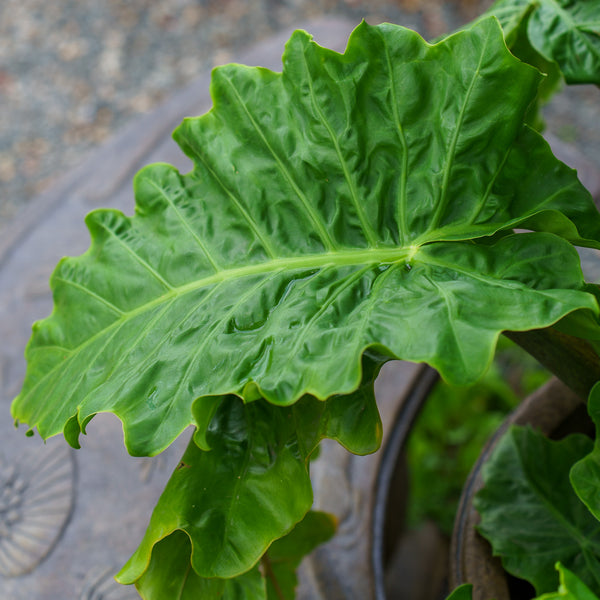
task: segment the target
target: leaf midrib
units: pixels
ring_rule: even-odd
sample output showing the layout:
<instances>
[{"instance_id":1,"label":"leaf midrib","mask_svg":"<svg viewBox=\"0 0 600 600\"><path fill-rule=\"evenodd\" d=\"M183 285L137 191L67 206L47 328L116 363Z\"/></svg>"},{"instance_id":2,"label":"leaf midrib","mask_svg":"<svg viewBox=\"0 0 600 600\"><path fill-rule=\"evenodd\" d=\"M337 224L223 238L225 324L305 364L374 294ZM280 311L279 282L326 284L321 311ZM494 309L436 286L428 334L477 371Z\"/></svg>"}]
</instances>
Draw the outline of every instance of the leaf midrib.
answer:
<instances>
[{"instance_id":1,"label":"leaf midrib","mask_svg":"<svg viewBox=\"0 0 600 600\"><path fill-rule=\"evenodd\" d=\"M373 264L383 265L401 262L406 262L415 255L418 247L401 247L352 250L305 255L300 257L283 257L263 262L221 270L211 275L171 289L158 297L129 311L124 311L121 319L131 318L173 297L179 297L202 288L206 288L219 283L240 279L254 275L264 275L279 271L294 271L314 268L354 266Z\"/></svg>"},{"instance_id":2,"label":"leaf midrib","mask_svg":"<svg viewBox=\"0 0 600 600\"><path fill-rule=\"evenodd\" d=\"M74 348L68 350L69 355L65 360L58 363L41 378L27 393L24 398L30 397L40 385L66 364L82 350L115 328L119 328L124 322L165 303L170 302L189 293L221 283L255 275L265 275L279 272L290 272L308 269L365 265L381 265L407 262L416 254L418 247L405 247L356 249L305 255L298 257L285 257L244 266L221 270L213 274L178 287L173 286L165 293L129 311L122 311L121 316ZM62 284L80 285L76 282L61 278Z\"/></svg>"}]
</instances>

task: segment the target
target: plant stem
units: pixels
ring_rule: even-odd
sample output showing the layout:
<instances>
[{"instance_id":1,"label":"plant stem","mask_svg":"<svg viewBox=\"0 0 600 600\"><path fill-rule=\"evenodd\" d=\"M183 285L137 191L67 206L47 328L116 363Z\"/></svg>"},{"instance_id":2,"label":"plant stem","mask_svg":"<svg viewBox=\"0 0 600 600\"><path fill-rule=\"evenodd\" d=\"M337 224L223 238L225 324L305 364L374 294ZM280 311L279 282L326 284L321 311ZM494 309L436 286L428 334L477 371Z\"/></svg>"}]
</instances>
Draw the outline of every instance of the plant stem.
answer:
<instances>
[{"instance_id":1,"label":"plant stem","mask_svg":"<svg viewBox=\"0 0 600 600\"><path fill-rule=\"evenodd\" d=\"M523 348L562 381L586 402L590 391L596 382L600 381L600 358L589 343L584 340L558 331L552 328L546 328L520 332L508 331L504 332L505 336Z\"/></svg>"},{"instance_id":2,"label":"plant stem","mask_svg":"<svg viewBox=\"0 0 600 600\"><path fill-rule=\"evenodd\" d=\"M283 592L278 582L275 574L272 569L271 562L266 552L262 557L261 561L263 568L265 577L267 577L271 582L278 599L281 600L286 600Z\"/></svg>"}]
</instances>

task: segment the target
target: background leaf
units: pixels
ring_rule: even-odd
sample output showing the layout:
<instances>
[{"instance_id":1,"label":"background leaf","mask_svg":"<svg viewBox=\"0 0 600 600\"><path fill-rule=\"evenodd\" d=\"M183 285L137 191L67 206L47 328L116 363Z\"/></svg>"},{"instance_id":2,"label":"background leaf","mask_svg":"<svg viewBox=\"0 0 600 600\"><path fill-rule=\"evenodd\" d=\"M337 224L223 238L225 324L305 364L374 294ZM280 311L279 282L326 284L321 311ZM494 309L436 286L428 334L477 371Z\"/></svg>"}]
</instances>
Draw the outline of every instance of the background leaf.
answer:
<instances>
[{"instance_id":1,"label":"background leaf","mask_svg":"<svg viewBox=\"0 0 600 600\"><path fill-rule=\"evenodd\" d=\"M600 382L593 387L588 402L588 410L590 415L596 426L596 435L593 450L581 460L575 464L571 470L570 476L573 487L581 500L588 508L595 517L600 520L600 439L599 435L600 429Z\"/></svg>"},{"instance_id":2,"label":"background leaf","mask_svg":"<svg viewBox=\"0 0 600 600\"><path fill-rule=\"evenodd\" d=\"M237 600L294 600L297 581L295 571L302 558L320 544L328 540L335 532L335 521L332 516L319 512L311 511L294 528L290 533L274 543L263 558L262 568L255 566L245 573L228 580L215 578L208 579L198 576L193 569L190 561L191 553L190 539L183 531L176 531L161 540L154 546L148 566L144 573L136 582L136 587L145 600Z\"/></svg>"},{"instance_id":3,"label":"background leaf","mask_svg":"<svg viewBox=\"0 0 600 600\"><path fill-rule=\"evenodd\" d=\"M587 0L583 2L574 2L570 0L499 0L485 14L497 16L505 31L509 48L517 47L517 56L526 60L518 51L518 47L523 48L522 38L525 31L531 46L541 55L539 60L529 54L529 58L535 60L530 64L535 64L541 60L556 62L568 83L591 83L600 84L600 2L596 0Z\"/></svg>"},{"instance_id":4,"label":"background leaf","mask_svg":"<svg viewBox=\"0 0 600 600\"><path fill-rule=\"evenodd\" d=\"M333 399L323 402L307 396L291 407L277 407L261 399L246 405L238 397L223 398L206 436L212 450L201 451L192 440L154 510L147 532L140 546L118 576L123 583L131 583L140 577L149 562L153 547L165 537L179 530L186 532L192 544L192 564L195 572L202 577L234 577L249 570L260 558L273 541L287 534L309 511L313 500L308 468L308 459L322 437L336 438L352 451L373 452L381 437L381 427L373 393L373 379L351 397ZM310 519L292 539L301 539L312 525ZM350 425L345 422L348 411L356 421Z\"/></svg>"},{"instance_id":5,"label":"background leaf","mask_svg":"<svg viewBox=\"0 0 600 600\"><path fill-rule=\"evenodd\" d=\"M600 3L596 0L587 0L583 2L575 2L564 0L542 1L529 19L528 32L532 45L538 49L542 55L557 62L568 83L594 83L600 86Z\"/></svg>"},{"instance_id":6,"label":"background leaf","mask_svg":"<svg viewBox=\"0 0 600 600\"><path fill-rule=\"evenodd\" d=\"M559 563L555 566L559 572L560 580L560 584L558 592L545 594L535 600L598 600L598 597L573 573Z\"/></svg>"},{"instance_id":7,"label":"background leaf","mask_svg":"<svg viewBox=\"0 0 600 600\"><path fill-rule=\"evenodd\" d=\"M193 569L190 562L191 547L189 537L182 531L175 531L155 545L147 568L135 585L144 600L225 600L267 600L266 584L257 567L233 579L228 580L213 578L209 579L198 576Z\"/></svg>"},{"instance_id":8,"label":"background leaf","mask_svg":"<svg viewBox=\"0 0 600 600\"><path fill-rule=\"evenodd\" d=\"M495 556L499 555L506 570L516 576L531 581L539 595L557 589L557 577L553 566L557 560L576 573L593 590L600 590L600 530L598 522L590 513L574 492L569 483L569 472L573 464L589 452L593 443L589 438L576 433L558 441L552 441L539 432L526 428L513 426L501 440L483 470L484 488L476 495L475 505L481 516L480 532L491 542Z\"/></svg>"},{"instance_id":9,"label":"background leaf","mask_svg":"<svg viewBox=\"0 0 600 600\"><path fill-rule=\"evenodd\" d=\"M266 573L268 600L293 600L297 583L296 570L303 558L319 545L326 542L335 534L336 522L334 517L323 512L311 511L306 516L288 535L274 542L269 549L263 562L263 569Z\"/></svg>"},{"instance_id":10,"label":"background leaf","mask_svg":"<svg viewBox=\"0 0 600 600\"><path fill-rule=\"evenodd\" d=\"M448 596L446 600L472 600L472 590L473 586L470 584L463 584L458 587Z\"/></svg>"}]
</instances>

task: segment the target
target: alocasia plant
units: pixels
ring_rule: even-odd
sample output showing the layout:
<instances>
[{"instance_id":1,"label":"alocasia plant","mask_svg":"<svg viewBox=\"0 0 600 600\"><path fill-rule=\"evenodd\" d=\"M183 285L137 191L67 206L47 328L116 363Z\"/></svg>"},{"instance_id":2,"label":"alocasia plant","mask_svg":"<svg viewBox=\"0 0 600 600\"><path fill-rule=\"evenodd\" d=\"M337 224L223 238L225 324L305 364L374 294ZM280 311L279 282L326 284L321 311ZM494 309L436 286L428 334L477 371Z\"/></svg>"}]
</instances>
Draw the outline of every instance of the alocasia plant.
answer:
<instances>
[{"instance_id":1,"label":"alocasia plant","mask_svg":"<svg viewBox=\"0 0 600 600\"><path fill-rule=\"evenodd\" d=\"M173 136L195 165L187 176L162 163L144 168L135 178L136 215L131 218L113 210L96 211L86 218L92 241L85 255L61 260L51 279L56 310L36 325L25 355L29 364L23 388L12 407L13 416L46 437L62 433L73 447L95 413L112 412L122 420L126 446L133 455L153 455L164 449L191 423L197 431L157 506L143 543L119 576L123 582L135 582L146 598L156 597L161 584L160 556L179 557L184 597L196 597L204 587L259 598L269 593L255 566L273 541L289 533L312 506L307 462L321 437L333 437L355 452L371 452L378 446L381 429L373 398L373 382L383 361L398 358L431 364L451 383L466 384L478 378L489 365L499 333L548 327L577 310L598 314L597 300L585 287L574 244L600 248L600 215L573 171L555 159L545 141L524 123L529 105L535 100L541 74L509 53L497 20L492 17L433 45L402 26L361 24L351 36L344 55L319 47L305 32L296 31L285 48L282 73L234 65L215 69L212 82L213 109L203 117L186 119Z\"/></svg>"}]
</instances>

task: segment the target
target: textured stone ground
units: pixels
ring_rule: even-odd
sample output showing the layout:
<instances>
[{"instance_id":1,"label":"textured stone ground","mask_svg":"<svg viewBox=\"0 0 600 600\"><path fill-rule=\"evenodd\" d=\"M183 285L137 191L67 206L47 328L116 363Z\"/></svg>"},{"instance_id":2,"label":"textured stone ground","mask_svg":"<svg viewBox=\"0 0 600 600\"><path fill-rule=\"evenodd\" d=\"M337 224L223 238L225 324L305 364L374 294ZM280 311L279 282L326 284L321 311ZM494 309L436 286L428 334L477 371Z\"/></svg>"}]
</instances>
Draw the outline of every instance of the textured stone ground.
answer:
<instances>
[{"instance_id":1,"label":"textured stone ground","mask_svg":"<svg viewBox=\"0 0 600 600\"><path fill-rule=\"evenodd\" d=\"M138 115L149 111L212 66L227 62L234 55L276 31L302 21L327 15L342 16L358 23L363 18L372 23L387 21L413 27L429 39L465 23L491 4L491 0L367 0L146 0L1 0L0 5L0 233L25 204L63 174L81 162L82 158ZM551 107L552 131L563 139L582 145L585 154L600 166L600 92L593 87L571 88Z\"/></svg>"},{"instance_id":2,"label":"textured stone ground","mask_svg":"<svg viewBox=\"0 0 600 600\"><path fill-rule=\"evenodd\" d=\"M364 17L371 23L390 21L413 27L429 37L436 36L469 20L486 2L440 2L436 0L180 0L57 0L1 0L0 5L0 231L27 201L44 190L63 173L77 165L88 152L119 130L137 115L150 111L174 92L213 66L227 62L241 50L283 28L293 27L297 22L326 15L343 16L357 23Z\"/></svg>"}]
</instances>

